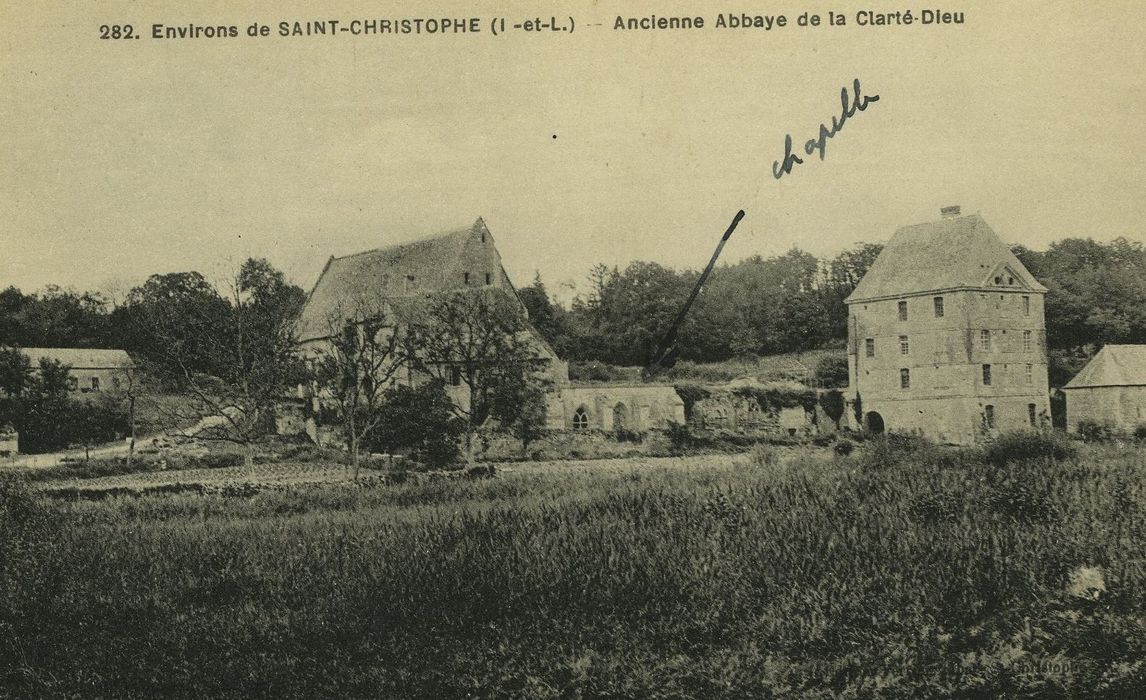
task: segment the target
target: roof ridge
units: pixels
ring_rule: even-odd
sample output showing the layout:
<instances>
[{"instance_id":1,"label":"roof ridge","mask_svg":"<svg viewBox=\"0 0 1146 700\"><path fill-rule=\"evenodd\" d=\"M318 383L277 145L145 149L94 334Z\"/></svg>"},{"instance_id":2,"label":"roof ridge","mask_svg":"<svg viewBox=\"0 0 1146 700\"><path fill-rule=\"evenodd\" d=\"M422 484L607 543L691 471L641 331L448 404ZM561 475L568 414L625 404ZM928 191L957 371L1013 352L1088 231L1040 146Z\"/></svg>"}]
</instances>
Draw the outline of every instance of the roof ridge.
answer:
<instances>
[{"instance_id":1,"label":"roof ridge","mask_svg":"<svg viewBox=\"0 0 1146 700\"><path fill-rule=\"evenodd\" d=\"M406 241L394 243L342 256L332 256L333 261L344 260L364 255L381 252L414 245L442 240L462 234L469 235L474 230L472 225L468 227L441 232L420 237Z\"/></svg>"}]
</instances>

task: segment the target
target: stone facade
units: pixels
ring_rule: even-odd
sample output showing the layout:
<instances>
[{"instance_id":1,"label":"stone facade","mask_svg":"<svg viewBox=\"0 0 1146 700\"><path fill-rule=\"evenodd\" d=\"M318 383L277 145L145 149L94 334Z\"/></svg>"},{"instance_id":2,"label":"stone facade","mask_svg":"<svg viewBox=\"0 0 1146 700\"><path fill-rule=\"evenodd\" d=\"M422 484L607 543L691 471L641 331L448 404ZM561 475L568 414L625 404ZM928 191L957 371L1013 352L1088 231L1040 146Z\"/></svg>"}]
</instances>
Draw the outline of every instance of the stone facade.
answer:
<instances>
[{"instance_id":1,"label":"stone facade","mask_svg":"<svg viewBox=\"0 0 1146 700\"><path fill-rule=\"evenodd\" d=\"M916 432L941 442L970 443L1003 430L1051 426L1043 302L1045 291L979 216L975 215L899 229L849 299L849 373L852 410L858 401L865 429L872 431Z\"/></svg>"},{"instance_id":2,"label":"stone facade","mask_svg":"<svg viewBox=\"0 0 1146 700\"><path fill-rule=\"evenodd\" d=\"M610 385L562 386L548 395L547 428L555 430L590 430L643 432L652 429L665 429L671 423L683 425L685 421L684 404L671 386L642 385Z\"/></svg>"}]
</instances>

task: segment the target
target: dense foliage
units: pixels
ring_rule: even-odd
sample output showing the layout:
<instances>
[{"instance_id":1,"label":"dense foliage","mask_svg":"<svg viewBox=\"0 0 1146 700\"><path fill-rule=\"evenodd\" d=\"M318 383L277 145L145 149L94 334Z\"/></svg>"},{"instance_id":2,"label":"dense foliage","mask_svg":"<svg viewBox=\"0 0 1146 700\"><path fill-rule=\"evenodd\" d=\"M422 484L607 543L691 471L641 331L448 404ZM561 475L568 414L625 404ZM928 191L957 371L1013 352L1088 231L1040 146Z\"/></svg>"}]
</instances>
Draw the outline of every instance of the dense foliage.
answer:
<instances>
[{"instance_id":1,"label":"dense foliage","mask_svg":"<svg viewBox=\"0 0 1146 700\"><path fill-rule=\"evenodd\" d=\"M233 343L219 341L220 330L231 334L244 325L257 336L268 329L251 326L295 315L306 296L264 260L248 260L239 278L240 295L223 293L197 272L157 274L113 303L103 294L50 288L28 295L13 287L0 291L0 344L58 347L122 347L164 368L169 379L178 383L184 371L235 376L237 369L247 371L266 348L255 348L236 359ZM845 300L881 251L880 244L861 243L827 260L797 249L769 258L758 256L717 267L682 327L676 343L680 359L707 362L840 345L847 333ZM1146 343L1146 252L1141 244L1120 238L1108 243L1070 237L1052 244L1043 252L1015 245L1016 255L1049 290L1045 301L1052 384L1063 384L1104 343ZM675 317L699 274L693 270L672 270L654 262L634 262L623 269L598 265L589 272L588 286L566 307L555 303L540 276L518 292L534 326L562 357L573 361L627 366L642 365ZM843 382L838 368L823 367L821 381L838 386ZM593 380L609 373L590 364L580 365ZM181 351L178 359L170 357L173 346ZM244 298L257 300L252 306L238 302Z\"/></svg>"}]
</instances>

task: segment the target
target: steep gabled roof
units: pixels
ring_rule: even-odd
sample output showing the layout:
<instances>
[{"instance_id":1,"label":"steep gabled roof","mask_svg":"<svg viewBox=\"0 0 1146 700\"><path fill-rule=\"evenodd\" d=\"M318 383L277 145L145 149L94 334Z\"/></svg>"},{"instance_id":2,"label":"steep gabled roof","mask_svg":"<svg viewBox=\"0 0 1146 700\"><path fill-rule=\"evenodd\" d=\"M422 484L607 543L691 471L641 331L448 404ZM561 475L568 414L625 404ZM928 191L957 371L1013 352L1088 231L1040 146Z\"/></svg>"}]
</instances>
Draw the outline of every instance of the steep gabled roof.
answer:
<instances>
[{"instance_id":1,"label":"steep gabled roof","mask_svg":"<svg viewBox=\"0 0 1146 700\"><path fill-rule=\"evenodd\" d=\"M1106 345L1072 380L1065 385L1064 389L1109 386L1146 386L1146 345Z\"/></svg>"},{"instance_id":2,"label":"steep gabled roof","mask_svg":"<svg viewBox=\"0 0 1146 700\"><path fill-rule=\"evenodd\" d=\"M1002 285L1007 288L1019 288L1040 294L1047 289L1036 280L982 218L977 214L902 227L893 236L848 299L847 303L943 290L991 288L994 277L1002 270L1014 271L1015 283Z\"/></svg>"},{"instance_id":3,"label":"steep gabled roof","mask_svg":"<svg viewBox=\"0 0 1146 700\"><path fill-rule=\"evenodd\" d=\"M340 305L345 306L350 300L361 299L376 304L383 300L412 299L459 287L458 265L472 236L490 235L483 220L479 217L472 226L408 242L400 243L339 258L331 257L309 295L296 327L299 340L329 337L331 319L338 315ZM512 288L503 269L497 269L498 284Z\"/></svg>"},{"instance_id":4,"label":"steep gabled roof","mask_svg":"<svg viewBox=\"0 0 1146 700\"><path fill-rule=\"evenodd\" d=\"M124 350L118 349L85 349L63 348L20 348L21 352L30 359L34 367L38 365L41 358L57 361L74 369L128 369L134 366L132 360Z\"/></svg>"}]
</instances>

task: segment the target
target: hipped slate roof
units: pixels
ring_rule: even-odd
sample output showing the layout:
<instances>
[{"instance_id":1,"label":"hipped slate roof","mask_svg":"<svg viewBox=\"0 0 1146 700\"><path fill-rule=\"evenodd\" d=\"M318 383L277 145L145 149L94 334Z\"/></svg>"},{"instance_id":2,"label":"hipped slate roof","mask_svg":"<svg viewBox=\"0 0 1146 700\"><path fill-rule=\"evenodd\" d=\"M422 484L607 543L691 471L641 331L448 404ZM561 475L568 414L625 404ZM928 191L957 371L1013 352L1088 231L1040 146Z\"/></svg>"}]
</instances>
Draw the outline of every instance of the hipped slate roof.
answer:
<instances>
[{"instance_id":1,"label":"hipped slate roof","mask_svg":"<svg viewBox=\"0 0 1146 700\"><path fill-rule=\"evenodd\" d=\"M870 269L846 301L852 303L890 297L945 290L989 287L993 277L1005 269L1004 275L1014 275L1018 286L1037 293L1045 292L1046 288L1035 279L983 219L977 214L902 227L893 236Z\"/></svg>"},{"instance_id":2,"label":"hipped slate roof","mask_svg":"<svg viewBox=\"0 0 1146 700\"><path fill-rule=\"evenodd\" d=\"M1146 345L1106 345L1063 389L1109 386L1146 386Z\"/></svg>"},{"instance_id":3,"label":"hipped slate roof","mask_svg":"<svg viewBox=\"0 0 1146 700\"><path fill-rule=\"evenodd\" d=\"M20 348L21 352L32 361L33 365L38 365L41 358L57 361L74 369L126 369L135 366L125 350L115 349L83 349L61 348Z\"/></svg>"}]
</instances>

